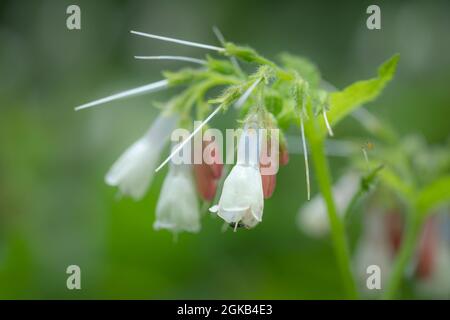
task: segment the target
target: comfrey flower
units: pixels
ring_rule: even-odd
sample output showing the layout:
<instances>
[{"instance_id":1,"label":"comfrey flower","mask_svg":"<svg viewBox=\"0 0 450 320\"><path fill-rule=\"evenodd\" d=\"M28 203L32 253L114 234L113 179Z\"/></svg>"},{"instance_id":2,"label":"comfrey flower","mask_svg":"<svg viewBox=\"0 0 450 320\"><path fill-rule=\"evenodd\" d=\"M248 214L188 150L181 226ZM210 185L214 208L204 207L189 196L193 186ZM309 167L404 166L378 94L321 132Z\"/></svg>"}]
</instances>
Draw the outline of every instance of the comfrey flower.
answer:
<instances>
[{"instance_id":1,"label":"comfrey flower","mask_svg":"<svg viewBox=\"0 0 450 320\"><path fill-rule=\"evenodd\" d=\"M228 223L236 226L241 225L247 228L252 228L262 221L264 202L262 180L259 168L260 139L257 129L253 128L245 128L240 138L238 147L237 162L226 179L223 186L223 190L218 204L210 208L210 212L215 212Z\"/></svg>"},{"instance_id":2,"label":"comfrey flower","mask_svg":"<svg viewBox=\"0 0 450 320\"><path fill-rule=\"evenodd\" d=\"M156 210L156 219L154 226L154 230L165 229L170 230L176 234L182 231L193 232L198 232L200 229L200 212L194 182L191 165L183 164L178 165L171 163L168 174L165 179L162 187Z\"/></svg>"},{"instance_id":3,"label":"comfrey flower","mask_svg":"<svg viewBox=\"0 0 450 320\"><path fill-rule=\"evenodd\" d=\"M122 193L131 196L136 199L141 199L146 192L150 184L162 149L167 141L171 131L174 129L177 122L177 117L164 115L162 114L156 119L147 133L127 149L113 165L107 174L105 180L108 185L117 186Z\"/></svg>"},{"instance_id":4,"label":"comfrey flower","mask_svg":"<svg viewBox=\"0 0 450 320\"><path fill-rule=\"evenodd\" d=\"M306 233L311 236L319 237L325 235L329 230L329 222L327 212L327 208L323 198L321 195L317 195L317 196L300 208L297 221L300 228ZM357 174L352 172L341 177L333 188L333 194L338 212L343 215L347 206L358 189L360 180Z\"/></svg>"}]
</instances>

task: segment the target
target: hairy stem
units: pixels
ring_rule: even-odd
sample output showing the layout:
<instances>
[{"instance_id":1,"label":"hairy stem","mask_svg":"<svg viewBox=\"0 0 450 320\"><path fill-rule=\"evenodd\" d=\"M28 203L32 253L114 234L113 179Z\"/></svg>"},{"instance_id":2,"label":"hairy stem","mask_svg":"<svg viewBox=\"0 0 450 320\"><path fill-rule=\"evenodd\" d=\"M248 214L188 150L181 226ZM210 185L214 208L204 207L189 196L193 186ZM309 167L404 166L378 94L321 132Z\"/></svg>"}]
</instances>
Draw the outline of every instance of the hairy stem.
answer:
<instances>
[{"instance_id":1,"label":"hairy stem","mask_svg":"<svg viewBox=\"0 0 450 320\"><path fill-rule=\"evenodd\" d=\"M331 230L333 243L338 265L348 298L355 299L358 297L356 286L351 270L351 265L349 251L346 237L344 224L337 214L336 208L332 194L332 188L330 174L328 164L325 156L323 138L317 139L310 139L310 144L315 171L322 195L326 203Z\"/></svg>"},{"instance_id":2,"label":"hairy stem","mask_svg":"<svg viewBox=\"0 0 450 320\"><path fill-rule=\"evenodd\" d=\"M397 295L399 289L405 273L405 271L412 256L417 243L418 237L420 233L423 220L420 214L414 212L408 223L405 235L404 235L400 249L400 250L395 260L393 270L390 276L387 289L383 297L385 299L394 299Z\"/></svg>"}]
</instances>

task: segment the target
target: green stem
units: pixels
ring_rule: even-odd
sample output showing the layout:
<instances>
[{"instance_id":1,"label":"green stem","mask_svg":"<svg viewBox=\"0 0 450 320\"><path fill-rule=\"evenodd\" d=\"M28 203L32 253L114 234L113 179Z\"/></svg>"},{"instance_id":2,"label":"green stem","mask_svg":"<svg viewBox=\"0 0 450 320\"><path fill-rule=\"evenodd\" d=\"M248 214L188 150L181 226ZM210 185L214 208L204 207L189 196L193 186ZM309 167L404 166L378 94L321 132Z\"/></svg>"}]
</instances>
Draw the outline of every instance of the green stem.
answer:
<instances>
[{"instance_id":1,"label":"green stem","mask_svg":"<svg viewBox=\"0 0 450 320\"><path fill-rule=\"evenodd\" d=\"M359 201L360 201L367 191L364 189L360 188L353 196L350 202L344 212L345 212L344 217L344 222L346 223L350 221L355 211L355 209Z\"/></svg>"},{"instance_id":2,"label":"green stem","mask_svg":"<svg viewBox=\"0 0 450 320\"><path fill-rule=\"evenodd\" d=\"M394 263L393 271L390 276L387 289L383 297L385 299L394 299L397 295L397 293L403 279L405 272L405 270L414 252L418 238L420 233L423 220L420 215L416 211L410 219L407 227L406 232L403 238L401 247L399 252Z\"/></svg>"},{"instance_id":3,"label":"green stem","mask_svg":"<svg viewBox=\"0 0 450 320\"><path fill-rule=\"evenodd\" d=\"M338 265L348 298L355 299L358 297L355 281L352 275L349 251L343 221L338 217L336 208L332 194L332 188L330 174L328 165L324 150L324 143L322 138L309 139L316 176L320 187L321 192L326 204L329 218L333 243Z\"/></svg>"}]
</instances>

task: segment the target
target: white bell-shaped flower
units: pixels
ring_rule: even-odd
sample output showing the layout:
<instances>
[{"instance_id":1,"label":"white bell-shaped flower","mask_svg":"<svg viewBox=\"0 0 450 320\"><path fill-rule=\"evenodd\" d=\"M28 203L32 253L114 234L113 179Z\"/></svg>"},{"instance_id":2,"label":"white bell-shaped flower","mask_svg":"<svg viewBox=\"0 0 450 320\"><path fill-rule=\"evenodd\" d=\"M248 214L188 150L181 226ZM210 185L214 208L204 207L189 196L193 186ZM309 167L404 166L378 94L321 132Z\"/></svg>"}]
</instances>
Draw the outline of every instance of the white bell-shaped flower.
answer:
<instances>
[{"instance_id":1,"label":"white bell-shaped flower","mask_svg":"<svg viewBox=\"0 0 450 320\"><path fill-rule=\"evenodd\" d=\"M153 177L154 171L160 156L161 151L165 144L171 132L175 127L177 122L177 116L159 115L145 135L138 140L126 150L114 164L106 175L105 180L108 185L117 186L123 194L131 196L137 200L142 198L147 190Z\"/></svg>"},{"instance_id":2,"label":"white bell-shaped flower","mask_svg":"<svg viewBox=\"0 0 450 320\"><path fill-rule=\"evenodd\" d=\"M264 203L263 191L261 175L259 170L260 138L257 129L246 128L240 138L238 149L237 162L224 182L222 193L218 205L211 207L210 211L215 212L228 223L235 226L242 225L248 228L256 226L262 219Z\"/></svg>"},{"instance_id":3,"label":"white bell-shaped flower","mask_svg":"<svg viewBox=\"0 0 450 320\"><path fill-rule=\"evenodd\" d=\"M192 171L192 166L187 164L177 164L171 163L168 174L165 179L162 187L156 210L156 220L154 224L154 229L168 229L175 233L183 231L192 232L198 232L200 229L200 214L195 184Z\"/></svg>"},{"instance_id":4,"label":"white bell-shaped flower","mask_svg":"<svg viewBox=\"0 0 450 320\"><path fill-rule=\"evenodd\" d=\"M300 208L297 221L300 228L306 233L311 236L318 237L325 235L329 232L329 220L327 212L327 208L324 200L321 195L317 195ZM340 178L333 188L333 195L338 213L338 214L343 215L354 194L358 191L360 179L357 174L350 172Z\"/></svg>"}]
</instances>

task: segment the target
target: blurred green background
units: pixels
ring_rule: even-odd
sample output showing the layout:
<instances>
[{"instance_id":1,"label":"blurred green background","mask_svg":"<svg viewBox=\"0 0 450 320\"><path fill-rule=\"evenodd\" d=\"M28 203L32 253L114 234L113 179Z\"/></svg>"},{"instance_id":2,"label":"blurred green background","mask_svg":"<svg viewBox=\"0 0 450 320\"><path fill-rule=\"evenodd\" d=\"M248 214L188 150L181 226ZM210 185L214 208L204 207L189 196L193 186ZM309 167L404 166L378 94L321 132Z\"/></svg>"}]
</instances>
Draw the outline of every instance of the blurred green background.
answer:
<instances>
[{"instance_id":1,"label":"blurred green background","mask_svg":"<svg viewBox=\"0 0 450 320\"><path fill-rule=\"evenodd\" d=\"M0 298L214 298L325 299L342 297L343 293L329 240L312 240L302 233L295 222L298 209L305 200L303 159L300 155L292 155L290 164L279 172L276 193L265 205L264 221L252 231L221 232L222 221L205 215L200 234L181 234L176 243L169 232L153 230L154 212L164 173L157 175L147 196L140 202L116 198L116 190L103 184L104 175L122 151L146 130L157 112L150 102L169 98L171 91L116 102L91 110L75 113L73 108L85 102L160 79L160 71L180 68L184 63L163 61L135 61L132 56L169 54L202 57L205 51L129 35L131 29L212 44L217 43L211 28L216 24L230 41L251 46L271 58L283 50L306 56L317 63L325 79L340 88L356 80L372 77L380 63L396 52L401 54L398 74L379 100L367 106L373 113L388 119L401 134L418 133L434 144L444 143L449 138L450 76L450 3L443 1L380 1L383 29L371 32L366 27L368 1L221 1L2 1L0 8ZM72 264L80 265L82 272L82 291L69 291L66 287L66 267ZM66 7L71 4L80 5L82 29L71 31L66 28ZM335 135L341 139L365 133L349 119L336 128ZM338 176L347 159L330 158L333 174ZM416 293L403 293L407 297L422 297ZM317 192L317 184L312 179L313 193Z\"/></svg>"}]
</instances>

